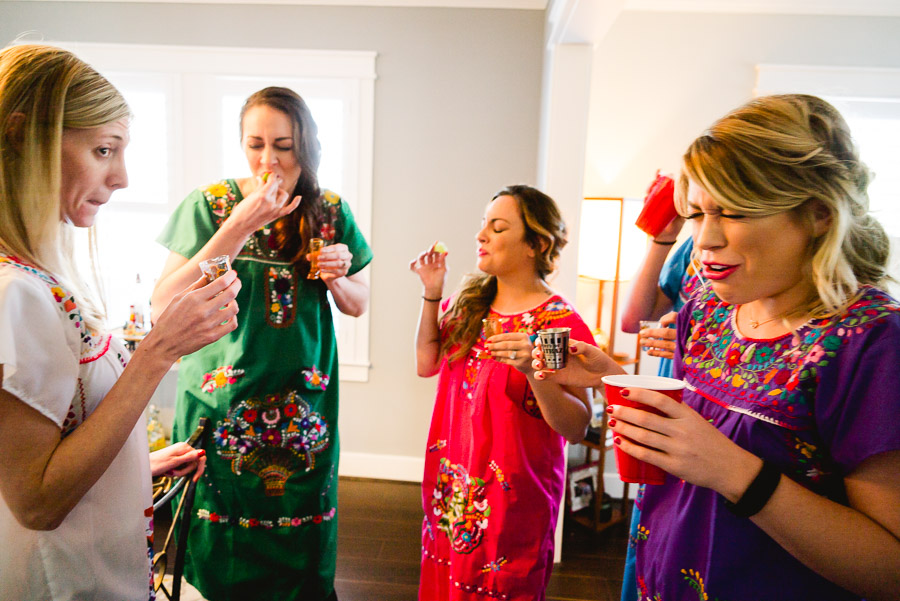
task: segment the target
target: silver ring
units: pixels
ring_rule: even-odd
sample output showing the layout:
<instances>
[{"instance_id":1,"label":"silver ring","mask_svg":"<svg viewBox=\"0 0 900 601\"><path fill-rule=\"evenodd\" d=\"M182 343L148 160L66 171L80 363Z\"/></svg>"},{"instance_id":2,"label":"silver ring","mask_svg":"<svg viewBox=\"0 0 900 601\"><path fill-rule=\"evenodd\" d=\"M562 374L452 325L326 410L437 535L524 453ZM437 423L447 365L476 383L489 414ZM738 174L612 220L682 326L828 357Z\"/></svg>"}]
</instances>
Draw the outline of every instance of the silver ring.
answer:
<instances>
[{"instance_id":1,"label":"silver ring","mask_svg":"<svg viewBox=\"0 0 900 601\"><path fill-rule=\"evenodd\" d=\"M514 350L510 352L510 358L511 360L515 360L517 356L517 352Z\"/></svg>"}]
</instances>

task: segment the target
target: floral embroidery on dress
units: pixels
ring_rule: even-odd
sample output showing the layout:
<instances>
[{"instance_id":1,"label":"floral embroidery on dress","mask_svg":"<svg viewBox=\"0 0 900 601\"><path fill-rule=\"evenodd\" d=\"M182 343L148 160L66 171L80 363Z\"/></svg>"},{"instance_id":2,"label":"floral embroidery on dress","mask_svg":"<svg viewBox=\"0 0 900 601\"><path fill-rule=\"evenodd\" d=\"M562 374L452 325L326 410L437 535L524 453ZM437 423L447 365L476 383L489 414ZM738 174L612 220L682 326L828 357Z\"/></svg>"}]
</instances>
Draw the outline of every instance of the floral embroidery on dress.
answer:
<instances>
[{"instance_id":1,"label":"floral embroidery on dress","mask_svg":"<svg viewBox=\"0 0 900 601\"><path fill-rule=\"evenodd\" d=\"M266 292L269 309L267 315L267 322L277 328L283 328L289 326L294 322L295 316L294 297L295 299L296 280L294 270L288 266L270 266L267 273L266 284Z\"/></svg>"},{"instance_id":2,"label":"floral embroidery on dress","mask_svg":"<svg viewBox=\"0 0 900 601\"><path fill-rule=\"evenodd\" d=\"M212 371L204 374L201 386L201 390L207 393L211 393L228 385L233 384L245 373L243 369L236 369L231 365L219 367Z\"/></svg>"},{"instance_id":3,"label":"floral embroidery on dress","mask_svg":"<svg viewBox=\"0 0 900 601\"><path fill-rule=\"evenodd\" d=\"M489 467L495 474L498 482L500 483L502 490L507 491L511 490L511 486L507 481L503 472L499 467L496 461L492 460L489 463Z\"/></svg>"},{"instance_id":4,"label":"floral embroidery on dress","mask_svg":"<svg viewBox=\"0 0 900 601\"><path fill-rule=\"evenodd\" d=\"M481 570L482 573L495 572L499 572L502 566L509 562L505 556L502 556L497 559L490 562L482 567Z\"/></svg>"},{"instance_id":5,"label":"floral embroidery on dress","mask_svg":"<svg viewBox=\"0 0 900 601\"><path fill-rule=\"evenodd\" d=\"M255 474L263 481L266 496L283 496L286 479L299 470L311 471L315 466L315 455L322 452L329 446L330 428L320 414L311 411L308 403L293 390L283 395L274 394L265 396L263 400L254 397L246 400L231 409L225 419L218 423L214 435L218 456L231 461L232 472L241 476L243 469Z\"/></svg>"},{"instance_id":6,"label":"floral embroidery on dress","mask_svg":"<svg viewBox=\"0 0 900 601\"><path fill-rule=\"evenodd\" d=\"M68 318L74 327L78 330L81 342L79 363L84 364L95 361L104 355L109 349L111 341L111 335L94 333L87 328L73 296L61 287L58 281L49 274L23 262L17 258L0 252L0 264L7 264L33 276L37 277L49 286L58 307Z\"/></svg>"},{"instance_id":7,"label":"floral embroidery on dress","mask_svg":"<svg viewBox=\"0 0 900 601\"><path fill-rule=\"evenodd\" d=\"M794 332L772 340L755 340L744 338L735 331L735 307L719 300L711 289L698 293L690 320L691 334L685 345L683 360L686 375L720 394L715 399L705 394L705 398L725 407L786 428L799 430L811 428L813 390L818 380L818 369L828 365L852 336L862 333L900 309L897 305L872 289L864 287L861 296L840 316L814 319Z\"/></svg>"},{"instance_id":8,"label":"floral embroidery on dress","mask_svg":"<svg viewBox=\"0 0 900 601\"><path fill-rule=\"evenodd\" d=\"M76 395L72 402L62 425L61 432L61 437L64 438L70 434L79 424L83 423L87 416L86 400L86 396L83 384L81 378L77 378L76 385Z\"/></svg>"},{"instance_id":9,"label":"floral embroidery on dress","mask_svg":"<svg viewBox=\"0 0 900 601\"><path fill-rule=\"evenodd\" d=\"M299 517L280 517L273 519L263 519L243 516L236 518L211 512L207 509L198 509L196 515L198 519L225 525L235 525L245 528L261 528L265 529L284 528L296 528L310 523L317 524L333 520L337 510L333 507L327 512Z\"/></svg>"},{"instance_id":10,"label":"floral embroidery on dress","mask_svg":"<svg viewBox=\"0 0 900 601\"><path fill-rule=\"evenodd\" d=\"M447 440L439 439L433 444L428 447L428 451L429 453L437 451L442 449L447 446Z\"/></svg>"},{"instance_id":11,"label":"floral embroidery on dress","mask_svg":"<svg viewBox=\"0 0 900 601\"><path fill-rule=\"evenodd\" d=\"M460 553L470 553L480 545L488 525L488 519L491 509L485 496L484 480L470 475L464 467L458 464L453 464L446 458L441 458L439 472L432 500L433 514L438 518L437 527L447 535L453 551Z\"/></svg>"},{"instance_id":12,"label":"floral embroidery on dress","mask_svg":"<svg viewBox=\"0 0 900 601\"><path fill-rule=\"evenodd\" d=\"M324 190L322 197L326 219L320 227L320 237L330 243L334 240L336 233L335 223L337 222L341 201L340 196L329 190Z\"/></svg>"},{"instance_id":13,"label":"floral embroidery on dress","mask_svg":"<svg viewBox=\"0 0 900 601\"><path fill-rule=\"evenodd\" d=\"M314 365L309 368L302 370L308 388L320 389L325 391L330 381L330 376L322 372Z\"/></svg>"}]
</instances>

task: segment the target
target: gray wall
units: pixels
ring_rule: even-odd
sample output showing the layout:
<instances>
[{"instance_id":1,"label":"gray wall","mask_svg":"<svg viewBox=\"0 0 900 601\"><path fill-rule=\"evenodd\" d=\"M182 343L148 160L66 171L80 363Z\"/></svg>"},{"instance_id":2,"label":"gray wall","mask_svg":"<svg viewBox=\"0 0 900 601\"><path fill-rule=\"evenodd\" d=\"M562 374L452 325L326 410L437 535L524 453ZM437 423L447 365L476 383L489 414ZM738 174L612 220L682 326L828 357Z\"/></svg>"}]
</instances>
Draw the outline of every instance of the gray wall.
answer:
<instances>
[{"instance_id":1,"label":"gray wall","mask_svg":"<svg viewBox=\"0 0 900 601\"><path fill-rule=\"evenodd\" d=\"M369 383L342 383L341 432L344 453L422 458L436 382L415 377L413 343L420 291L416 277L407 270L408 261L438 238L449 245L452 284L474 265L474 238L486 203L503 184L535 181L536 171L544 11L325 7L106 3L0 2L0 44L4 45L23 32L37 32L27 39L90 42L363 50L378 52L375 98L372 299L371 352L372 366Z\"/></svg>"}]
</instances>

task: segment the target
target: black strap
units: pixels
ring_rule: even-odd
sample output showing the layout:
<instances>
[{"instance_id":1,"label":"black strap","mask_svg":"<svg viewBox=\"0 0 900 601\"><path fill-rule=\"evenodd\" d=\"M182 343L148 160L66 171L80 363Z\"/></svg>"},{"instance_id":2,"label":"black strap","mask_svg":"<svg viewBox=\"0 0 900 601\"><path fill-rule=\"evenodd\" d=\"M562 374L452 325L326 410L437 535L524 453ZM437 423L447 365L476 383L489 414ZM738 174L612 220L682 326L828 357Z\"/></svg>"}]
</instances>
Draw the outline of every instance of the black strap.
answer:
<instances>
[{"instance_id":1,"label":"black strap","mask_svg":"<svg viewBox=\"0 0 900 601\"><path fill-rule=\"evenodd\" d=\"M724 504L729 511L739 517L749 518L763 509L774 493L780 481L782 473L774 464L764 460L761 470L738 501L733 503L725 499Z\"/></svg>"}]
</instances>

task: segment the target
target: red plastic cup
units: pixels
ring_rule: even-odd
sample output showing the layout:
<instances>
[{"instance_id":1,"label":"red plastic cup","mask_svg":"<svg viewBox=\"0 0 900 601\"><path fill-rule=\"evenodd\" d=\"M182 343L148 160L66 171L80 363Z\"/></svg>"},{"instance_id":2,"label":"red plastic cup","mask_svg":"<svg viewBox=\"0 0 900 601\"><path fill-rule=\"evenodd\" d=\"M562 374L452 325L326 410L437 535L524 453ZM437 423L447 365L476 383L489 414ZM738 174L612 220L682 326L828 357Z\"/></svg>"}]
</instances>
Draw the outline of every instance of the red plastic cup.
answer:
<instances>
[{"instance_id":1,"label":"red plastic cup","mask_svg":"<svg viewBox=\"0 0 900 601\"><path fill-rule=\"evenodd\" d=\"M642 403L631 400L621 396L622 389L627 388L631 389L639 388L657 391L681 402L685 382L676 379L657 376L620 374L602 377L608 405L621 405L640 409L661 415L659 411ZM620 478L623 482L649 484L664 484L666 472L658 467L637 459L621 450L618 445L615 445L615 454Z\"/></svg>"},{"instance_id":2,"label":"red plastic cup","mask_svg":"<svg viewBox=\"0 0 900 601\"><path fill-rule=\"evenodd\" d=\"M635 225L650 236L654 237L661 233L665 228L677 215L674 200L674 181L671 177L657 173L656 178L650 187L645 198L643 208L636 221Z\"/></svg>"}]
</instances>

